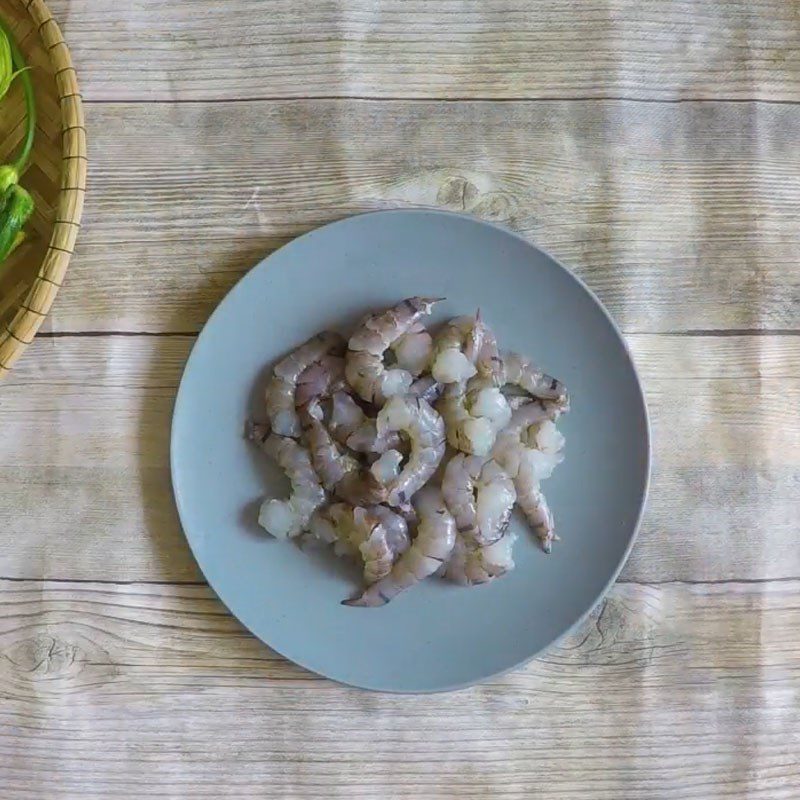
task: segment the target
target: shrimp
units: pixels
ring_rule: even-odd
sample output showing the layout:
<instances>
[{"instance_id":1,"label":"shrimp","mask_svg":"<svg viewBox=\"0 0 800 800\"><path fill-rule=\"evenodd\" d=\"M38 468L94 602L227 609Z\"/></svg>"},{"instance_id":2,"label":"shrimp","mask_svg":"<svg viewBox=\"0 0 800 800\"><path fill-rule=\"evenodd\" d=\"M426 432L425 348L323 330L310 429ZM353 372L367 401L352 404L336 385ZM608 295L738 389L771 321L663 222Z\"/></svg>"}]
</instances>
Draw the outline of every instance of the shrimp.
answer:
<instances>
[{"instance_id":1,"label":"shrimp","mask_svg":"<svg viewBox=\"0 0 800 800\"><path fill-rule=\"evenodd\" d=\"M566 410L569 404L569 398L565 387L562 382L538 369L529 359L517 353L509 352L503 355L504 383L517 386L535 398L557 402Z\"/></svg>"},{"instance_id":2,"label":"shrimp","mask_svg":"<svg viewBox=\"0 0 800 800\"><path fill-rule=\"evenodd\" d=\"M507 381L505 364L500 354L497 339L492 329L483 324L483 341L476 362L477 374L487 383L495 387L502 387Z\"/></svg>"},{"instance_id":3,"label":"shrimp","mask_svg":"<svg viewBox=\"0 0 800 800\"><path fill-rule=\"evenodd\" d=\"M310 339L275 365L265 393L266 409L272 432L278 435L299 438L301 431L300 423L295 410L295 394L298 379L304 370L325 355L342 351L344 342L341 336L335 332L323 331Z\"/></svg>"},{"instance_id":4,"label":"shrimp","mask_svg":"<svg viewBox=\"0 0 800 800\"><path fill-rule=\"evenodd\" d=\"M485 583L508 572L514 568L513 553L513 545L517 537L512 531L507 531L496 541L488 545L481 546L468 537L458 535L451 555L445 567L444 576L448 579L463 585L475 585Z\"/></svg>"},{"instance_id":5,"label":"shrimp","mask_svg":"<svg viewBox=\"0 0 800 800\"><path fill-rule=\"evenodd\" d=\"M294 399L296 408L308 404L311 400L330 396L334 393L341 391L344 386L344 359L337 356L326 355L313 363L302 372L297 381Z\"/></svg>"},{"instance_id":6,"label":"shrimp","mask_svg":"<svg viewBox=\"0 0 800 800\"><path fill-rule=\"evenodd\" d=\"M508 404L512 411L512 412L531 402L531 397L526 394L513 394L509 393L504 395Z\"/></svg>"},{"instance_id":7,"label":"shrimp","mask_svg":"<svg viewBox=\"0 0 800 800\"><path fill-rule=\"evenodd\" d=\"M347 438L346 443L349 448L357 452L369 454L382 454L392 450L396 450L402 445L399 435L393 431L378 432L377 420L366 416L358 428Z\"/></svg>"},{"instance_id":8,"label":"shrimp","mask_svg":"<svg viewBox=\"0 0 800 800\"><path fill-rule=\"evenodd\" d=\"M366 416L364 411L346 391L337 391L332 395L331 414L329 425L332 435L342 444L346 444L348 438L363 422Z\"/></svg>"},{"instance_id":9,"label":"shrimp","mask_svg":"<svg viewBox=\"0 0 800 800\"><path fill-rule=\"evenodd\" d=\"M325 423L320 399L341 385L343 378L343 359L329 356L325 356L305 369L298 378L295 396L296 408L301 424L303 439L309 448L313 465L318 474L325 489L331 491L349 473L357 469L359 465L353 457L339 449Z\"/></svg>"},{"instance_id":10,"label":"shrimp","mask_svg":"<svg viewBox=\"0 0 800 800\"><path fill-rule=\"evenodd\" d=\"M442 393L444 386L434 379L431 375L421 377L414 381L409 390L408 394L421 398L432 405L438 400Z\"/></svg>"},{"instance_id":11,"label":"shrimp","mask_svg":"<svg viewBox=\"0 0 800 800\"><path fill-rule=\"evenodd\" d=\"M512 412L505 397L497 387L492 385L489 379L484 379L477 376L465 384L461 383L450 384L439 401L437 407L445 421L448 441L451 446L466 453L481 455L487 455L493 446L497 433L509 422Z\"/></svg>"},{"instance_id":12,"label":"shrimp","mask_svg":"<svg viewBox=\"0 0 800 800\"><path fill-rule=\"evenodd\" d=\"M391 308L367 316L349 340L345 368L347 380L356 392L366 401L381 404L389 397L407 392L413 380L411 372L400 368L386 369L382 360L386 350L412 329L422 316L429 314L433 305L442 298L411 297Z\"/></svg>"},{"instance_id":13,"label":"shrimp","mask_svg":"<svg viewBox=\"0 0 800 800\"><path fill-rule=\"evenodd\" d=\"M466 536L480 546L492 544L502 537L508 525L512 509L517 497L512 480L495 460L457 454L448 462L442 481L442 493L449 509L455 518L459 535Z\"/></svg>"},{"instance_id":14,"label":"shrimp","mask_svg":"<svg viewBox=\"0 0 800 800\"><path fill-rule=\"evenodd\" d=\"M398 477L403 459L403 455L398 450L386 450L370 467L370 471L379 483L386 486Z\"/></svg>"},{"instance_id":15,"label":"shrimp","mask_svg":"<svg viewBox=\"0 0 800 800\"><path fill-rule=\"evenodd\" d=\"M541 400L532 400L513 411L510 421L498 434L492 452L492 456L506 471L513 479L518 471L520 455L527 448L521 439L531 426L540 424L548 420L552 421L558 418L563 409L557 402L553 402Z\"/></svg>"},{"instance_id":16,"label":"shrimp","mask_svg":"<svg viewBox=\"0 0 800 800\"><path fill-rule=\"evenodd\" d=\"M370 454L381 454L393 449L397 449L401 444L400 438L395 432L390 432L383 436L377 435L376 420L367 416L363 409L358 405L352 397L345 392L336 392L332 398L332 406L330 424L330 429L332 434L340 444L345 445L356 452Z\"/></svg>"},{"instance_id":17,"label":"shrimp","mask_svg":"<svg viewBox=\"0 0 800 800\"><path fill-rule=\"evenodd\" d=\"M323 421L323 412L318 400L314 399L305 406L301 407L299 411L304 439L309 448L313 465L325 489L331 492L341 482L346 475L358 469L359 465L355 458L346 453L342 453Z\"/></svg>"},{"instance_id":18,"label":"shrimp","mask_svg":"<svg viewBox=\"0 0 800 800\"><path fill-rule=\"evenodd\" d=\"M311 520L311 532L322 541L333 544L338 555L346 555L363 561L365 581L370 584L387 576L399 555L407 550L410 544L406 521L383 506L355 507L342 503L336 503L315 513Z\"/></svg>"},{"instance_id":19,"label":"shrimp","mask_svg":"<svg viewBox=\"0 0 800 800\"><path fill-rule=\"evenodd\" d=\"M436 337L433 348L431 372L435 380L443 384L447 384L463 382L477 373L475 365L482 347L484 327L477 314L475 317L463 316L450 320Z\"/></svg>"},{"instance_id":20,"label":"shrimp","mask_svg":"<svg viewBox=\"0 0 800 800\"><path fill-rule=\"evenodd\" d=\"M311 461L308 451L291 438L269 433L268 426L248 422L245 436L260 447L277 462L286 473L291 483L292 491L289 499L268 499L262 505L258 517L259 524L275 537L283 539L297 536L306 529L313 513L325 502L326 496Z\"/></svg>"},{"instance_id":21,"label":"shrimp","mask_svg":"<svg viewBox=\"0 0 800 800\"><path fill-rule=\"evenodd\" d=\"M379 413L376 421L378 434L382 436L391 431L403 431L410 441L411 451L407 462L398 476L389 484L387 501L390 506L404 507L418 489L422 487L436 470L444 454L445 448L445 425L439 414L424 400L411 396L399 397L392 397Z\"/></svg>"},{"instance_id":22,"label":"shrimp","mask_svg":"<svg viewBox=\"0 0 800 800\"><path fill-rule=\"evenodd\" d=\"M395 356L398 367L407 371L415 378L419 376L428 368L433 350L433 340L421 322L417 322L404 334L390 346Z\"/></svg>"},{"instance_id":23,"label":"shrimp","mask_svg":"<svg viewBox=\"0 0 800 800\"><path fill-rule=\"evenodd\" d=\"M551 552L552 544L556 539L553 516L538 483L550 475L555 467L562 459L563 436L558 432L553 421L562 410L557 401L550 402L537 400L525 405L513 412L511 423L499 435L493 451L493 456L513 480L517 495L517 501L540 541L545 552Z\"/></svg>"},{"instance_id":24,"label":"shrimp","mask_svg":"<svg viewBox=\"0 0 800 800\"><path fill-rule=\"evenodd\" d=\"M355 506L373 505L385 502L387 494L387 487L380 483L368 469L359 468L347 473L336 485L334 489L336 496Z\"/></svg>"},{"instance_id":25,"label":"shrimp","mask_svg":"<svg viewBox=\"0 0 800 800\"><path fill-rule=\"evenodd\" d=\"M426 486L415 499L419 520L417 536L407 551L400 556L388 575L370 586L358 597L343 601L346 606L379 606L389 602L399 593L413 586L442 567L452 551L456 538L456 523L445 505L440 490Z\"/></svg>"},{"instance_id":26,"label":"shrimp","mask_svg":"<svg viewBox=\"0 0 800 800\"><path fill-rule=\"evenodd\" d=\"M354 505L382 503L386 494L386 488L350 454L342 451L325 424L323 412L317 394L322 394L330 390L332 384L336 383L335 373L329 371L327 377L322 373L327 366L321 361L305 370L304 376L308 376L303 388L302 398L311 396L306 405L297 407L304 439L309 446L313 465L325 489Z\"/></svg>"},{"instance_id":27,"label":"shrimp","mask_svg":"<svg viewBox=\"0 0 800 800\"><path fill-rule=\"evenodd\" d=\"M539 482L532 471L523 467L518 474L515 483L517 490L517 501L537 537L538 537L545 553L551 553L553 543L556 539L554 518L545 497L540 488Z\"/></svg>"}]
</instances>

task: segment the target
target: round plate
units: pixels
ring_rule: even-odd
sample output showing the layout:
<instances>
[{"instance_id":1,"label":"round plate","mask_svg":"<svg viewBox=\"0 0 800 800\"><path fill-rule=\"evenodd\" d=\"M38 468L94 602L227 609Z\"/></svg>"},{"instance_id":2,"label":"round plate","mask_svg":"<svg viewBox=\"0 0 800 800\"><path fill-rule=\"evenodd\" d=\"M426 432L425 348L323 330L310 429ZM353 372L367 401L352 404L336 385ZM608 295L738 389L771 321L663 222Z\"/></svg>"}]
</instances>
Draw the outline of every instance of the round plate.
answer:
<instances>
[{"instance_id":1,"label":"round plate","mask_svg":"<svg viewBox=\"0 0 800 800\"><path fill-rule=\"evenodd\" d=\"M374 213L345 219L300 237L259 264L234 287L206 324L188 360L177 397L172 428L172 476L179 514L192 550L211 587L239 620L272 648L298 664L337 681L370 689L401 692L437 691L463 687L525 663L582 619L616 578L631 547L643 507L649 476L649 439L646 409L638 378L623 339L597 299L574 275L517 235L471 218L438 211L406 210ZM543 487L555 516L560 542L545 556L520 517L511 521L519 534L514 553L517 569L490 584L467 589L432 577L381 608L356 608L340 605L359 585L357 568L326 550L303 552L292 543L271 539L256 524L258 506L265 495L282 496L287 482L265 456L242 438L243 423L250 414L263 418L262 391L271 363L316 332L329 327L347 332L366 311L391 305L410 295L445 296L432 318L433 324L479 308L504 348L518 350L567 383L573 409L558 423L566 438L566 458Z\"/></svg>"}]
</instances>

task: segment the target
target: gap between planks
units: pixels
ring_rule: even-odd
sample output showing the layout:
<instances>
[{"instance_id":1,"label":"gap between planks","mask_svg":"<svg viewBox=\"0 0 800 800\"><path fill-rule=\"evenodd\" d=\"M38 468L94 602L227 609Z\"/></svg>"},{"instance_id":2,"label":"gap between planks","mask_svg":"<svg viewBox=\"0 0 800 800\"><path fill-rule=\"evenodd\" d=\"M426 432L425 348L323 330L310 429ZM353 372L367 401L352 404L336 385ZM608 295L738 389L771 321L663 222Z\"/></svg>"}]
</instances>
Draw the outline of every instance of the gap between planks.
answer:
<instances>
[{"instance_id":1,"label":"gap between planks","mask_svg":"<svg viewBox=\"0 0 800 800\"><path fill-rule=\"evenodd\" d=\"M755 329L698 329L654 331L623 330L622 335L627 336L657 336L670 337L674 336L689 337L768 337L772 336L781 337L787 337L800 336L800 329ZM43 339L72 338L132 337L195 337L199 336L199 331L135 331L121 330L115 331L93 330L85 331L40 331L36 336Z\"/></svg>"},{"instance_id":2,"label":"gap between planks","mask_svg":"<svg viewBox=\"0 0 800 800\"><path fill-rule=\"evenodd\" d=\"M12 577L0 576L0 582L19 583L78 584L117 586L152 586L175 587L210 587L207 581L155 580L125 580L87 579L63 577ZM800 581L800 576L787 576L774 578L735 578L700 580L682 579L666 579L647 581L633 580L621 578L616 580L613 585L648 586L694 586L759 585L786 583Z\"/></svg>"},{"instance_id":3,"label":"gap between planks","mask_svg":"<svg viewBox=\"0 0 800 800\"><path fill-rule=\"evenodd\" d=\"M317 95L300 95L288 97L284 95L264 95L239 98L221 98L210 96L206 98L170 98L100 99L82 98L84 105L172 105L195 104L240 104L266 102L277 103L288 103L325 101L395 103L411 102L429 104L444 103L448 104L463 103L498 103L519 104L549 102L575 103L618 102L642 104L662 104L666 105L731 103L739 104L786 105L793 106L800 105L798 100L778 100L763 98L720 97L640 98L620 95L574 96L545 96L499 97L489 96L418 97L411 95L382 96L339 94Z\"/></svg>"}]
</instances>

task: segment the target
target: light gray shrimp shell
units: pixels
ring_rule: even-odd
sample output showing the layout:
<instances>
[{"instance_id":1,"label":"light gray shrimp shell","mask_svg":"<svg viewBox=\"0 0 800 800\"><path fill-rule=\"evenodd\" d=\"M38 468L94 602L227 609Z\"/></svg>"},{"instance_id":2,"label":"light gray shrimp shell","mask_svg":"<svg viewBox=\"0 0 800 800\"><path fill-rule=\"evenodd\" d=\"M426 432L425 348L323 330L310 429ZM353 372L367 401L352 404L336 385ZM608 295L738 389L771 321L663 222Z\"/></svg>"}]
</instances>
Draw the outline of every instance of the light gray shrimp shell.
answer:
<instances>
[{"instance_id":1,"label":"light gray shrimp shell","mask_svg":"<svg viewBox=\"0 0 800 800\"><path fill-rule=\"evenodd\" d=\"M345 392L336 392L332 398L332 409L329 427L334 438L340 443L359 453L380 454L392 449L397 449L400 445L400 437L395 433L391 432L383 436L378 436L375 419L369 417L350 395Z\"/></svg>"},{"instance_id":2,"label":"light gray shrimp shell","mask_svg":"<svg viewBox=\"0 0 800 800\"><path fill-rule=\"evenodd\" d=\"M442 567L450 555L456 539L456 526L455 521L445 505L440 490L426 486L415 499L419 520L417 535L410 547L395 564L388 575L367 588L359 597L343 601L344 605L373 607L383 605L393 599L396 595L413 586Z\"/></svg>"},{"instance_id":3,"label":"light gray shrimp shell","mask_svg":"<svg viewBox=\"0 0 800 800\"><path fill-rule=\"evenodd\" d=\"M301 424L303 439L310 451L312 462L326 490L331 491L348 473L357 469L359 465L353 457L341 451L325 423L320 399L329 395L343 384L344 359L330 356L325 356L308 366L298 378L295 396L296 408Z\"/></svg>"},{"instance_id":4,"label":"light gray shrimp shell","mask_svg":"<svg viewBox=\"0 0 800 800\"><path fill-rule=\"evenodd\" d=\"M442 384L450 384L466 380L476 373L476 365L483 343L484 327L478 314L474 316L463 316L452 319L446 323L434 340L431 362L431 369L433 377Z\"/></svg>"},{"instance_id":5,"label":"light gray shrimp shell","mask_svg":"<svg viewBox=\"0 0 800 800\"><path fill-rule=\"evenodd\" d=\"M539 485L538 477L529 457L531 448L522 441L523 436L532 425L540 424L546 420L554 420L560 415L562 408L558 401L533 400L513 412L511 421L498 437L493 452L493 457L512 478L517 494L517 502L540 541L545 552L551 552L552 543L556 540L553 516Z\"/></svg>"},{"instance_id":6,"label":"light gray shrimp shell","mask_svg":"<svg viewBox=\"0 0 800 800\"><path fill-rule=\"evenodd\" d=\"M399 435L393 431L386 431L378 433L377 420L365 416L361 424L346 440L347 446L357 452L371 454L382 454L388 451L400 448L401 442Z\"/></svg>"},{"instance_id":7,"label":"light gray shrimp shell","mask_svg":"<svg viewBox=\"0 0 800 800\"><path fill-rule=\"evenodd\" d=\"M410 329L402 335L390 346L396 358L398 367L407 371L415 378L419 376L429 368L431 358L433 350L433 339L422 323L418 321L412 325Z\"/></svg>"},{"instance_id":8,"label":"light gray shrimp shell","mask_svg":"<svg viewBox=\"0 0 800 800\"><path fill-rule=\"evenodd\" d=\"M388 575L398 556L408 549L410 542L406 522L399 516L382 506L366 507L354 507L345 503L335 503L316 512L311 521L311 531L322 541L334 544L337 554L350 556L363 562L365 583L370 584Z\"/></svg>"},{"instance_id":9,"label":"light gray shrimp shell","mask_svg":"<svg viewBox=\"0 0 800 800\"><path fill-rule=\"evenodd\" d=\"M463 585L476 585L488 582L507 573L514 568L513 553L513 545L517 535L507 530L498 541L482 547L469 537L459 534L452 553L445 567L444 576L448 579Z\"/></svg>"},{"instance_id":10,"label":"light gray shrimp shell","mask_svg":"<svg viewBox=\"0 0 800 800\"><path fill-rule=\"evenodd\" d=\"M298 409L304 440L307 444L310 452L313 465L326 490L331 491L344 479L346 475L358 469L360 464L350 455L342 452L332 437L323 420L323 414L318 400L315 399Z\"/></svg>"},{"instance_id":11,"label":"light gray shrimp shell","mask_svg":"<svg viewBox=\"0 0 800 800\"><path fill-rule=\"evenodd\" d=\"M412 297L404 300L395 306L367 316L349 340L346 361L346 377L352 387L366 401L382 404L388 397L407 392L413 380L412 374L405 369L386 369L383 363L384 352L393 344L413 328L423 315L428 315L439 298Z\"/></svg>"},{"instance_id":12,"label":"light gray shrimp shell","mask_svg":"<svg viewBox=\"0 0 800 800\"><path fill-rule=\"evenodd\" d=\"M467 536L478 545L482 546L494 543L502 537L507 527L516 497L516 493L512 480L495 460L461 454L456 454L448 463L442 479L442 492L446 503L456 521L459 534Z\"/></svg>"},{"instance_id":13,"label":"light gray shrimp shell","mask_svg":"<svg viewBox=\"0 0 800 800\"><path fill-rule=\"evenodd\" d=\"M432 405L438 400L444 390L444 386L436 381L431 375L428 375L417 378L409 389L409 394L422 399Z\"/></svg>"},{"instance_id":14,"label":"light gray shrimp shell","mask_svg":"<svg viewBox=\"0 0 800 800\"><path fill-rule=\"evenodd\" d=\"M503 358L500 353L497 339L492 329L484 324L483 329L483 339L476 362L477 373L481 378L496 387L502 387L507 381L506 369Z\"/></svg>"},{"instance_id":15,"label":"light gray shrimp shell","mask_svg":"<svg viewBox=\"0 0 800 800\"><path fill-rule=\"evenodd\" d=\"M562 382L540 370L526 357L514 352L506 352L503 357L503 367L505 374L505 383L514 385L519 387L535 398L557 402L564 409L568 408L569 398L565 387Z\"/></svg>"},{"instance_id":16,"label":"light gray shrimp shell","mask_svg":"<svg viewBox=\"0 0 800 800\"><path fill-rule=\"evenodd\" d=\"M272 432L282 436L299 437L301 432L300 422L295 410L295 393L300 375L312 364L327 354L343 349L344 340L338 333L326 331L317 334L276 364L266 389L265 396L266 411Z\"/></svg>"},{"instance_id":17,"label":"light gray shrimp shell","mask_svg":"<svg viewBox=\"0 0 800 800\"><path fill-rule=\"evenodd\" d=\"M365 506L379 504L386 501L387 488L378 481L368 468L361 467L348 473L335 485L334 492L337 497L355 506Z\"/></svg>"},{"instance_id":18,"label":"light gray shrimp shell","mask_svg":"<svg viewBox=\"0 0 800 800\"><path fill-rule=\"evenodd\" d=\"M505 397L490 380L475 376L466 383L455 383L447 386L436 406L446 423L447 440L451 446L465 453L480 455L487 455L493 446L497 434L510 420L511 410Z\"/></svg>"},{"instance_id":19,"label":"light gray shrimp shell","mask_svg":"<svg viewBox=\"0 0 800 800\"><path fill-rule=\"evenodd\" d=\"M410 441L411 451L407 462L399 475L389 486L387 501L391 506L404 507L413 496L428 480L436 470L445 452L445 427L441 416L424 400L407 395L392 397L377 415L377 432L382 436L391 431L404 432Z\"/></svg>"},{"instance_id":20,"label":"light gray shrimp shell","mask_svg":"<svg viewBox=\"0 0 800 800\"><path fill-rule=\"evenodd\" d=\"M551 553L553 543L556 539L554 518L544 495L537 480L531 478L525 471L521 471L515 483L517 490L517 501L525 516L539 540L545 553Z\"/></svg>"},{"instance_id":21,"label":"light gray shrimp shell","mask_svg":"<svg viewBox=\"0 0 800 800\"><path fill-rule=\"evenodd\" d=\"M336 356L325 355L307 367L300 375L297 381L294 399L296 408L304 406L313 400L328 397L342 390L345 386L344 367L344 358Z\"/></svg>"},{"instance_id":22,"label":"light gray shrimp shell","mask_svg":"<svg viewBox=\"0 0 800 800\"><path fill-rule=\"evenodd\" d=\"M284 538L297 536L307 528L310 519L315 510L325 502L326 497L313 466L309 452L293 439L270 433L267 426L249 422L246 431L246 436L264 450L283 469L290 481L292 489L290 497L286 500L271 499L264 502L258 521L276 538Z\"/></svg>"}]
</instances>

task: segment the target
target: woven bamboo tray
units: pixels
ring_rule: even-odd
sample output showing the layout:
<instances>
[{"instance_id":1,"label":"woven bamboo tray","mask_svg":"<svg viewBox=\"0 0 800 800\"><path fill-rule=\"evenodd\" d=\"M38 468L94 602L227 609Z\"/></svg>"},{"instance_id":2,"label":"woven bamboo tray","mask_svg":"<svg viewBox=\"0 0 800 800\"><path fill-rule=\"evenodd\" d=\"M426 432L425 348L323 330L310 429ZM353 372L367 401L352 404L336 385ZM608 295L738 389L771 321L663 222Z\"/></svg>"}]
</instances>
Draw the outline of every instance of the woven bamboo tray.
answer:
<instances>
[{"instance_id":1,"label":"woven bamboo tray","mask_svg":"<svg viewBox=\"0 0 800 800\"><path fill-rule=\"evenodd\" d=\"M31 194L35 202L35 213L25 228L29 237L0 268L0 379L5 375L35 336L46 317L64 278L79 230L84 198L87 166L84 120L81 98L69 50L56 23L42 0L0 0L0 15L13 33L30 67L36 95L37 127L31 162L20 182ZM10 161L18 149L25 132L24 100L21 84L15 80L13 87L0 103L0 164Z\"/></svg>"}]
</instances>

